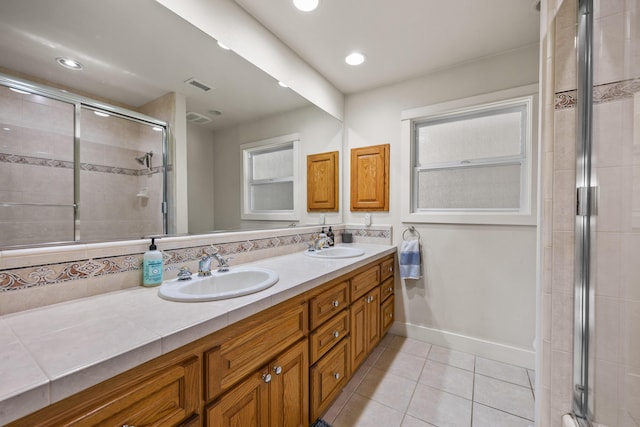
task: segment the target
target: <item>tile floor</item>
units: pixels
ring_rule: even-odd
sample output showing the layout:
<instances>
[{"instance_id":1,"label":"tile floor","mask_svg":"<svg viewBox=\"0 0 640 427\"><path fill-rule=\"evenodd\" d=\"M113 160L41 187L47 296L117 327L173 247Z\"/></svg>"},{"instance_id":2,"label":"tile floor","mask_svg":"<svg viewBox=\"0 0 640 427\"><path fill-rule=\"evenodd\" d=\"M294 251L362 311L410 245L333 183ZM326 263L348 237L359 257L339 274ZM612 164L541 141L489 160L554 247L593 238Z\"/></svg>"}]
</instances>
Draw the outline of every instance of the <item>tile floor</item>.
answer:
<instances>
[{"instance_id":1,"label":"tile floor","mask_svg":"<svg viewBox=\"0 0 640 427\"><path fill-rule=\"evenodd\" d=\"M337 399L322 418L334 427L471 427L528 427L534 425L534 372L527 369L440 347L416 340L388 334L358 370Z\"/></svg>"}]
</instances>

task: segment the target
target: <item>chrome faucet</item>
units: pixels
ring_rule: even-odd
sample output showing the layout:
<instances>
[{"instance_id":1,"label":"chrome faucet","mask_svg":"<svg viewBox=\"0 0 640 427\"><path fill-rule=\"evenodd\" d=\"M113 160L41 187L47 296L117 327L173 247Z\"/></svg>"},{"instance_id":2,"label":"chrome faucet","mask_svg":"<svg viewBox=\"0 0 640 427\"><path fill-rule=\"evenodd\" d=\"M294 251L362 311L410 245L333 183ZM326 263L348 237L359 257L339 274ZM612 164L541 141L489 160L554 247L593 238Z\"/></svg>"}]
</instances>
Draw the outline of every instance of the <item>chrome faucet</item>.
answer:
<instances>
[{"instance_id":1,"label":"chrome faucet","mask_svg":"<svg viewBox=\"0 0 640 427\"><path fill-rule=\"evenodd\" d=\"M213 254L213 256L216 260L218 263L218 267L217 271L220 272L225 272L229 271L229 266L228 262L233 258L229 257L225 259L221 256L218 252L217 252Z\"/></svg>"},{"instance_id":2,"label":"chrome faucet","mask_svg":"<svg viewBox=\"0 0 640 427\"><path fill-rule=\"evenodd\" d=\"M329 240L325 233L320 233L316 235L314 235L313 242L313 246L308 249L311 251L318 251L324 248L329 246Z\"/></svg>"},{"instance_id":3,"label":"chrome faucet","mask_svg":"<svg viewBox=\"0 0 640 427\"><path fill-rule=\"evenodd\" d=\"M211 256L207 254L203 254L199 262L198 275L199 277L203 277L210 276L211 274Z\"/></svg>"}]
</instances>

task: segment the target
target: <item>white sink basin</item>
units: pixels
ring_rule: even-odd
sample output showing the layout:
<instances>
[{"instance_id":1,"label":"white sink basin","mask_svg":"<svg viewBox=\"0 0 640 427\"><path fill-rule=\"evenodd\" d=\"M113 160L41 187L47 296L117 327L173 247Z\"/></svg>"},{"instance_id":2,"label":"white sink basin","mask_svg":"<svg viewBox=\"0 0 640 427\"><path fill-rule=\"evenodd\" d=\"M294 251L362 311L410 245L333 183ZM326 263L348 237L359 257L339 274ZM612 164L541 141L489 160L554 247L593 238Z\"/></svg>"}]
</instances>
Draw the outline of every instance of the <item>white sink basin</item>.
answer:
<instances>
[{"instance_id":1,"label":"white sink basin","mask_svg":"<svg viewBox=\"0 0 640 427\"><path fill-rule=\"evenodd\" d=\"M232 298L255 293L273 286L279 279L278 274L272 270L254 267L241 268L232 268L226 272L213 271L211 276L199 277L194 273L191 280L172 280L164 282L159 288L158 293L160 297L168 300L184 302L195 301L208 301Z\"/></svg>"},{"instance_id":2,"label":"white sink basin","mask_svg":"<svg viewBox=\"0 0 640 427\"><path fill-rule=\"evenodd\" d=\"M364 253L364 251L358 248L343 246L332 246L334 247L325 248L320 250L312 251L305 251L304 254L311 257L327 259L346 258L362 256Z\"/></svg>"}]
</instances>

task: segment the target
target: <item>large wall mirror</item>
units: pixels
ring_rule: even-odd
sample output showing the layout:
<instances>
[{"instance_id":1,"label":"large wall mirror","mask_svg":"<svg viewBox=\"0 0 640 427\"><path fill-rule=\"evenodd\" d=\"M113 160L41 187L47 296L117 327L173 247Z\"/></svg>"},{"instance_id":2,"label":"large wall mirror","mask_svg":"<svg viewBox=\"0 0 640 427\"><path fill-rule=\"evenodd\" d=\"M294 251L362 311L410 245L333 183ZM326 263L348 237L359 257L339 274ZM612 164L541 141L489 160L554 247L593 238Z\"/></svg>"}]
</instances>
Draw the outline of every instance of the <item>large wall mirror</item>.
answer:
<instances>
[{"instance_id":1,"label":"large wall mirror","mask_svg":"<svg viewBox=\"0 0 640 427\"><path fill-rule=\"evenodd\" d=\"M342 123L229 50L218 45L216 41L153 0L126 1L122 0L89 1L79 0L5 0L0 6L0 74L70 92L103 104L133 111L169 124L166 151L167 174L166 191L168 209L166 231L170 234L200 233L318 223L319 214L306 212L306 156L318 152L342 151ZM119 117L103 121L87 113L82 116L95 127L79 132L79 155L89 159L94 171L82 170L86 186L82 187L79 221L96 220L77 238L68 238L70 230L79 225L68 221L67 213L50 205L73 203L74 176L67 168L49 168L35 184L20 187L21 200L30 202L31 208L2 206L3 201L15 201L17 184L22 182L24 170L13 174L16 156L28 156L36 171L38 163L73 162L74 150L73 139L78 120L68 106L54 107L48 98L36 116L30 116L34 102L15 103L20 94L4 90L0 95L0 129L0 150L0 220L1 248L69 241L99 241L141 237L162 231L162 221L139 210L149 205L152 212L162 213L161 183L150 173L162 163L162 145L150 123L131 123ZM296 194L301 208L292 221L261 221L241 219L243 145L293 134L298 135ZM61 67L56 58L70 58L82 64L82 71ZM52 222L48 228L64 232L46 237L35 225ZM342 222L341 211L325 215L327 223ZM106 129L112 136L109 145L100 140ZM14 137L17 118L22 135L18 141ZM55 130L64 120L71 130ZM104 174L132 170L117 177ZM47 124L53 125L54 132L41 130ZM102 205L88 205L95 199L101 199ZM133 139L140 137L142 142L133 147ZM32 231L27 240L25 230Z\"/></svg>"}]
</instances>

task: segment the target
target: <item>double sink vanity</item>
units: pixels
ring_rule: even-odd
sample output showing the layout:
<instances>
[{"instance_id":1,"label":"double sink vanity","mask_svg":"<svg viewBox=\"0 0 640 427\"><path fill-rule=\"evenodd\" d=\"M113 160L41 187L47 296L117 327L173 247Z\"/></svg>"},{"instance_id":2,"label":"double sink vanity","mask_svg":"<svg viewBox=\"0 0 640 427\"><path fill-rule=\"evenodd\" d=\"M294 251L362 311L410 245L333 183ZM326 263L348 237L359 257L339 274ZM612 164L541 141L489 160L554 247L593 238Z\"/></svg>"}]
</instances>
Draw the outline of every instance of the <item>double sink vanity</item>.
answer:
<instances>
[{"instance_id":1,"label":"double sink vanity","mask_svg":"<svg viewBox=\"0 0 640 427\"><path fill-rule=\"evenodd\" d=\"M41 339L41 354L30 354L37 366L21 363L22 375L38 378L32 370L42 369L44 380L32 382L31 389L16 389L13 396L0 403L5 419L13 401L30 408L31 414L12 422L7 426L121 426L240 426L249 425L281 427L308 426L323 414L392 324L394 317L394 270L396 246L351 243L313 252L298 252L231 267L228 271L182 281L167 281L159 288L132 288L7 316L1 320L9 325L21 341ZM51 329L47 334L33 332L36 323ZM46 394L50 401L43 404L35 396Z\"/></svg>"}]
</instances>

